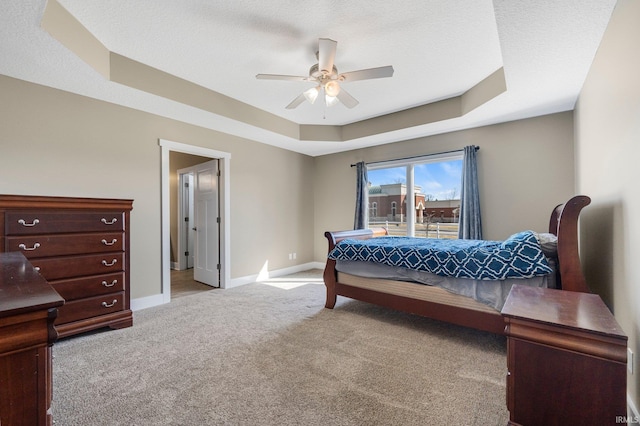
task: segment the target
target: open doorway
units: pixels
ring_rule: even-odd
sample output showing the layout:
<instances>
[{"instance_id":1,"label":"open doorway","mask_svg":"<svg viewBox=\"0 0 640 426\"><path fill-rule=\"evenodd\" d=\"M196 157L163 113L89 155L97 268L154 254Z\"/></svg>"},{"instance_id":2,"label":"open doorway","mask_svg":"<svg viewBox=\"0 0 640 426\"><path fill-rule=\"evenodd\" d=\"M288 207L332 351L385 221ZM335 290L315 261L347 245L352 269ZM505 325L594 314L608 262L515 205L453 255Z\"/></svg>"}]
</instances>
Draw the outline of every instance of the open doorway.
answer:
<instances>
[{"instance_id":1,"label":"open doorway","mask_svg":"<svg viewBox=\"0 0 640 426\"><path fill-rule=\"evenodd\" d=\"M221 220L219 208L219 159L206 159L209 161L199 162L189 167L176 170L177 184L177 214L172 215L172 230L172 246L176 245L173 241L178 243L172 259L175 270L191 270L193 280L214 287L220 287L220 231L219 227ZM192 162L197 162L201 157L178 153L172 153L169 161L183 165L185 161ZM173 171L176 166L170 166Z\"/></svg>"},{"instance_id":2,"label":"open doorway","mask_svg":"<svg viewBox=\"0 0 640 426\"><path fill-rule=\"evenodd\" d=\"M161 161L162 175L161 179L162 193L162 293L163 303L168 303L171 299L171 269L176 267L180 257L176 255L178 251L172 241L171 227L174 226L171 219L172 198L178 199L177 182L174 191L171 191L171 183L178 180L177 173L171 173L170 161L171 153L180 153L203 157L202 161L215 160L219 171L217 179L217 207L219 212L218 219L214 217L218 229L217 247L219 256L207 256L207 260L211 258L219 257L219 261L215 262L217 281L221 288L226 288L230 280L229 254L230 250L229 234L230 230L230 197L229 186L230 164L230 153L164 140L158 140L161 147Z\"/></svg>"}]
</instances>

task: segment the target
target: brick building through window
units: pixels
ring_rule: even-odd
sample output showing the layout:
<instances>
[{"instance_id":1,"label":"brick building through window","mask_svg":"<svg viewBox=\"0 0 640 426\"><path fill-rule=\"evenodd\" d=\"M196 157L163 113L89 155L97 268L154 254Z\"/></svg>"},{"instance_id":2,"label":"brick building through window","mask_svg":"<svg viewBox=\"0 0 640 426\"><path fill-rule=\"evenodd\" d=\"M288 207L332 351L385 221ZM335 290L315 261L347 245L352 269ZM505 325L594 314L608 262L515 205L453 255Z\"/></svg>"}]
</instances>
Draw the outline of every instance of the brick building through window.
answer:
<instances>
[{"instance_id":1,"label":"brick building through window","mask_svg":"<svg viewBox=\"0 0 640 426\"><path fill-rule=\"evenodd\" d=\"M369 186L369 222L405 222L407 217L406 211L407 205L406 201L407 193L407 189L405 183L396 183L371 186ZM459 214L460 200L427 200L425 195L422 191L422 187L415 185L414 192L416 211L416 223L437 222L458 222Z\"/></svg>"}]
</instances>

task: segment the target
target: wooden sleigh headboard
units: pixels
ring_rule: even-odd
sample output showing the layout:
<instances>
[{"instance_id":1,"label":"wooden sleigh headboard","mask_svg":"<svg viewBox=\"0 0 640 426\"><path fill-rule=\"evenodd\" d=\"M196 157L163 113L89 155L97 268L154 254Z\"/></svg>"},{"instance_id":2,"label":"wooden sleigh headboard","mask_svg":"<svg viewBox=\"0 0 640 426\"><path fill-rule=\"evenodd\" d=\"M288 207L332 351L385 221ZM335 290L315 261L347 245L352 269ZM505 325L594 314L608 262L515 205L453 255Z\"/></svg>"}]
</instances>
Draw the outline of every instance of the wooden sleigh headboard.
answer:
<instances>
[{"instance_id":1,"label":"wooden sleigh headboard","mask_svg":"<svg viewBox=\"0 0 640 426\"><path fill-rule=\"evenodd\" d=\"M557 206L553 209L550 219L549 226L549 231L558 237L558 252L559 278L562 290L590 293L590 291L583 274L579 253L578 234L578 221L581 210L592 202L589 196L582 195L578 195L573 197L565 203Z\"/></svg>"}]
</instances>

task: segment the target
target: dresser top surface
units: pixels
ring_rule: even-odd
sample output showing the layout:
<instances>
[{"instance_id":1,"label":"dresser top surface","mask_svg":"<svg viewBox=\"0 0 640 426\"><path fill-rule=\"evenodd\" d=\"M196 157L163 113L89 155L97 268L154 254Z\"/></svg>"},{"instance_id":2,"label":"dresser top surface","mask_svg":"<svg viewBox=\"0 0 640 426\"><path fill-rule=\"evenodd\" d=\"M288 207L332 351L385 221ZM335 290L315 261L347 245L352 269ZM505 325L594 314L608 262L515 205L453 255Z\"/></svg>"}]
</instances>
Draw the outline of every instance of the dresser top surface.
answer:
<instances>
[{"instance_id":1,"label":"dresser top surface","mask_svg":"<svg viewBox=\"0 0 640 426\"><path fill-rule=\"evenodd\" d=\"M76 197L46 196L24 195L16 195L0 194L0 209L23 209L27 208L44 209L115 209L132 210L133 200L125 199L80 198Z\"/></svg>"},{"instance_id":2,"label":"dresser top surface","mask_svg":"<svg viewBox=\"0 0 640 426\"><path fill-rule=\"evenodd\" d=\"M542 323L601 334L613 337L627 337L607 307L598 295L593 294L534 287L523 285L515 285L511 289L501 313L504 317Z\"/></svg>"},{"instance_id":3,"label":"dresser top surface","mask_svg":"<svg viewBox=\"0 0 640 426\"><path fill-rule=\"evenodd\" d=\"M64 300L34 268L21 253L15 252L0 253L0 317L10 316L25 312L47 309L63 305Z\"/></svg>"}]
</instances>

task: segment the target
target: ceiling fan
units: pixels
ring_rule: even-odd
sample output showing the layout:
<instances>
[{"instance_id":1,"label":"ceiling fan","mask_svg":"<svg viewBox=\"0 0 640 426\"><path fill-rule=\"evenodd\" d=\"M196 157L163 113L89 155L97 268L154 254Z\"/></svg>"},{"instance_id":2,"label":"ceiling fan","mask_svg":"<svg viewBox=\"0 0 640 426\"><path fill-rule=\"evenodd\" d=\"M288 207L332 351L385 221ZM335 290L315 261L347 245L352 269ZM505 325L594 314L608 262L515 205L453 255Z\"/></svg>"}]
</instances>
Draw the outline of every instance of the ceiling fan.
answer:
<instances>
[{"instance_id":1,"label":"ceiling fan","mask_svg":"<svg viewBox=\"0 0 640 426\"><path fill-rule=\"evenodd\" d=\"M257 79L300 81L317 83L314 87L305 91L293 100L285 109L294 109L307 99L312 105L320 93L324 90L326 106L331 106L339 101L348 108L354 108L359 102L340 86L344 83L360 80L391 77L394 71L392 66L386 66L343 73L339 74L334 62L337 45L336 41L326 38L320 38L316 55L319 62L310 68L308 76L298 76L267 74L256 74Z\"/></svg>"}]
</instances>

